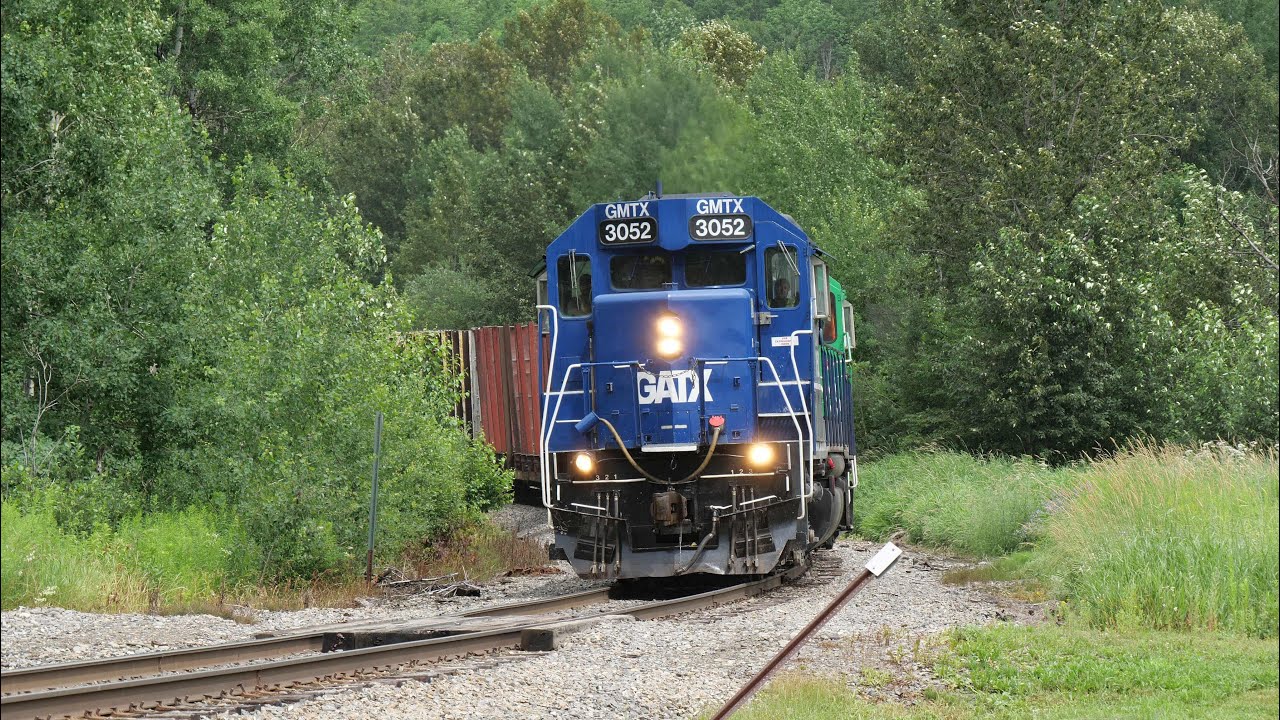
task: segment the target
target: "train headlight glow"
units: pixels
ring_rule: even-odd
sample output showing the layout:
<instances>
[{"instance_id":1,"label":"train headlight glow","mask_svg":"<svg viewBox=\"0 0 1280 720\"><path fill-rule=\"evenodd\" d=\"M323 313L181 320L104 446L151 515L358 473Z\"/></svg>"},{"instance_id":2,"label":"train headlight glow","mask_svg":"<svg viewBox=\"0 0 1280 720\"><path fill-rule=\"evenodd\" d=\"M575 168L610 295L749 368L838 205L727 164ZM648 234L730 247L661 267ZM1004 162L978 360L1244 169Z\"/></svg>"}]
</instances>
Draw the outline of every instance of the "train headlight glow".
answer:
<instances>
[{"instance_id":1,"label":"train headlight glow","mask_svg":"<svg viewBox=\"0 0 1280 720\"><path fill-rule=\"evenodd\" d=\"M672 359L677 357L683 352L683 343L677 338L672 338L668 337L659 339L656 348L658 355L667 359Z\"/></svg>"},{"instance_id":2,"label":"train headlight glow","mask_svg":"<svg viewBox=\"0 0 1280 720\"><path fill-rule=\"evenodd\" d=\"M681 355L683 351L683 343L681 339L683 332L683 325L679 318L673 314L664 314L657 319L655 326L658 337L656 345L656 351L659 356L665 359L673 359Z\"/></svg>"},{"instance_id":3,"label":"train headlight glow","mask_svg":"<svg viewBox=\"0 0 1280 720\"><path fill-rule=\"evenodd\" d=\"M772 463L775 457L774 448L770 445L762 443L758 443L751 446L748 451L748 458L751 464L758 468L766 466Z\"/></svg>"},{"instance_id":4,"label":"train headlight glow","mask_svg":"<svg viewBox=\"0 0 1280 720\"><path fill-rule=\"evenodd\" d=\"M682 324L679 319L674 315L667 314L660 317L656 324L656 328L660 337L667 338L677 338L681 336L683 331Z\"/></svg>"},{"instance_id":5,"label":"train headlight glow","mask_svg":"<svg viewBox=\"0 0 1280 720\"><path fill-rule=\"evenodd\" d=\"M580 472L585 474L593 471L595 465L594 460L590 454L584 452L580 452L575 457L573 462L576 469Z\"/></svg>"}]
</instances>

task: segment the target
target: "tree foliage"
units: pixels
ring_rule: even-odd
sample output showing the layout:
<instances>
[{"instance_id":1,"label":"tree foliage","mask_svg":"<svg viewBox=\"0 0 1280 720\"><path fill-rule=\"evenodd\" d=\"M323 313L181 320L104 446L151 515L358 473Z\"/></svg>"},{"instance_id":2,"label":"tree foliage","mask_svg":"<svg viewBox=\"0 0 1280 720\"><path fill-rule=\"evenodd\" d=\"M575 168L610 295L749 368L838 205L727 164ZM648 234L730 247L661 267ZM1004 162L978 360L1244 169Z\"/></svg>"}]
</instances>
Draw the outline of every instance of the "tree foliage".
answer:
<instances>
[{"instance_id":1,"label":"tree foliage","mask_svg":"<svg viewBox=\"0 0 1280 720\"><path fill-rule=\"evenodd\" d=\"M385 247L346 198L323 203L263 165L246 166L231 183L233 201L224 206L204 129L173 94L154 50L170 29L158 7L18 3L5 6L3 54L3 451L5 496L42 504L52 499L59 520L78 531L118 522L142 510L210 506L231 526L247 528L246 565L266 576L304 575L339 566L360 534L372 412L388 413L387 533L400 544L435 531L501 499L507 477L446 416L457 395L429 343L396 341L406 321L393 289L368 284L385 266Z\"/></svg>"},{"instance_id":2,"label":"tree foliage","mask_svg":"<svg viewBox=\"0 0 1280 720\"><path fill-rule=\"evenodd\" d=\"M1131 438L1264 440L1280 438L1277 354L1279 241L1275 6L1229 0L1039 2L916 0L900 3L689 0L498 0L476 4L387 0L64 2L16 0L3 8L0 202L4 497L52 511L65 528L83 532L145 512L201 506L244 546L244 568L271 577L307 575L345 566L361 534L372 413L386 412L384 527L396 546L413 543L500 501L506 477L447 415L458 395L431 340L415 330L523 321L532 317L532 273L549 242L590 203L644 194L660 180L668 191L750 193L793 215L829 256L857 309L857 417L863 448L888 449L934 443L1068 459Z\"/></svg>"}]
</instances>

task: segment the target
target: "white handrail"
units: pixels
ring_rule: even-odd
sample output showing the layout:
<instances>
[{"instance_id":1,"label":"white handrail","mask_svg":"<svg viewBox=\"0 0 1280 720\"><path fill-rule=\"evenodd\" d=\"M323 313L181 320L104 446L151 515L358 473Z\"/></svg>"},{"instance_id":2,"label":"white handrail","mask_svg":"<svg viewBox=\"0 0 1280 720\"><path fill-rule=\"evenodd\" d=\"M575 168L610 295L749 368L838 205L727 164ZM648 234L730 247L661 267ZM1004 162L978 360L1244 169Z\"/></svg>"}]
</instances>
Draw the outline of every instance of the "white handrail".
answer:
<instances>
[{"instance_id":1,"label":"white handrail","mask_svg":"<svg viewBox=\"0 0 1280 720\"><path fill-rule=\"evenodd\" d=\"M798 387L801 404L805 419L806 426L809 432L809 457L802 471L802 478L806 467L809 477L809 491L803 495L805 500L811 498L814 492L813 458L816 448L816 439L805 396L804 388L799 385L800 379L795 351L798 341L798 336L804 334L813 335L813 329L801 329L791 333L790 356L796 383ZM797 519L803 518L805 513L803 501L801 512Z\"/></svg>"},{"instance_id":2,"label":"white handrail","mask_svg":"<svg viewBox=\"0 0 1280 720\"><path fill-rule=\"evenodd\" d=\"M550 485L545 448L547 443L548 409L558 341L559 321L559 316L557 308L551 305L537 305L536 310L549 310L553 323L550 356L548 360L547 382L543 400L543 411L540 420L539 448L540 470L540 481L542 493L543 505L549 512L551 507L550 496ZM550 522L550 511L547 516Z\"/></svg>"},{"instance_id":3,"label":"white handrail","mask_svg":"<svg viewBox=\"0 0 1280 720\"><path fill-rule=\"evenodd\" d=\"M797 446L803 445L803 432L796 418L796 414L784 387L779 388L789 415L797 432ZM776 381L781 382L777 370L770 358L763 356L758 356L757 361L768 365ZM801 467L802 476L801 477L800 493L803 497L803 478L804 468ZM790 491L790 477L788 473L787 479L786 490ZM802 502L802 513L800 517L803 517L804 513L803 507L804 503Z\"/></svg>"},{"instance_id":4,"label":"white handrail","mask_svg":"<svg viewBox=\"0 0 1280 720\"><path fill-rule=\"evenodd\" d=\"M564 390L573 371L581 367L583 363L573 363L566 368L557 397L555 408L548 420L554 420L558 415L565 394ZM544 467L549 466L549 432L543 438L539 448ZM548 473L544 481L545 487L544 504L550 511L551 505L550 477ZM554 423L548 423L548 427Z\"/></svg>"}]
</instances>

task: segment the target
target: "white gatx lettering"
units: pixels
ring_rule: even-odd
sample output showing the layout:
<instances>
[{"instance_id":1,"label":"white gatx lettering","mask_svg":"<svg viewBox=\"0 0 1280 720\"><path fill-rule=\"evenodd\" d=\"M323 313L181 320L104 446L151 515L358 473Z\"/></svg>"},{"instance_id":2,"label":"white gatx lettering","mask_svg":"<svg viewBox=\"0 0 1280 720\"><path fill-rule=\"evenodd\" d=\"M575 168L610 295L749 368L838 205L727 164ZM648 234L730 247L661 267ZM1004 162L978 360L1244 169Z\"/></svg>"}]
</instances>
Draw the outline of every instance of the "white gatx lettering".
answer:
<instances>
[{"instance_id":1,"label":"white gatx lettering","mask_svg":"<svg viewBox=\"0 0 1280 720\"><path fill-rule=\"evenodd\" d=\"M642 371L637 373L638 400L641 405L650 405L664 402L679 403L689 403L698 402L701 394L708 402L713 401L708 386L712 370L708 368L703 370L703 376L700 380L694 370L670 371L661 371L656 375Z\"/></svg>"},{"instance_id":2,"label":"white gatx lettering","mask_svg":"<svg viewBox=\"0 0 1280 720\"><path fill-rule=\"evenodd\" d=\"M696 202L696 209L698 214L720 214L743 213L743 199L739 198L711 198L709 199L701 199Z\"/></svg>"}]
</instances>

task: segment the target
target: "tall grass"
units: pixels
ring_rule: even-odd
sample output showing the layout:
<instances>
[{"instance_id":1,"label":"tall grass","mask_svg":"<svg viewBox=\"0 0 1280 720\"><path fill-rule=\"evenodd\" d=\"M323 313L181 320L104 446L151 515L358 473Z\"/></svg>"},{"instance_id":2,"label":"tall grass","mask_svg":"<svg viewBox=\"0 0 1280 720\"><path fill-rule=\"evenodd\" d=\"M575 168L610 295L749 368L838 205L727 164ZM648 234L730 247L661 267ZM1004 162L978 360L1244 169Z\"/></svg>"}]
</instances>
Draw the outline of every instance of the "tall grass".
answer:
<instances>
[{"instance_id":1,"label":"tall grass","mask_svg":"<svg viewBox=\"0 0 1280 720\"><path fill-rule=\"evenodd\" d=\"M1067 601L1069 611L1094 627L1203 628L1225 630L1276 638L1280 585L1280 473L1275 452L1247 453L1225 448L1202 449L1136 447L1113 458L1071 468L1051 469L1027 460L981 459L954 453L905 454L870 464L863 472L855 503L856 528L864 535L881 538L905 529L909 540L979 556L997 556L1025 546L1016 564L1023 572L1043 581L1056 596Z\"/></svg>"},{"instance_id":2,"label":"tall grass","mask_svg":"<svg viewBox=\"0 0 1280 720\"><path fill-rule=\"evenodd\" d=\"M37 503L23 507L9 500L2 504L2 522L0 607L53 606L88 611L177 613L204 612L251 620L253 609L281 609L323 605L350 606L356 597L371 591L353 563L344 575L336 573L314 579L263 583L253 544L234 519L218 518L206 510L194 509L178 512L158 512L125 519L114 530L103 523L87 535L61 528L50 505ZM546 561L545 548L487 522L466 523L429 543L406 548L398 560L425 576L453 574L481 581L510 571L539 572Z\"/></svg>"},{"instance_id":3,"label":"tall grass","mask_svg":"<svg viewBox=\"0 0 1280 720\"><path fill-rule=\"evenodd\" d=\"M1158 628L1219 628L1266 637L1277 636L1277 608L1280 603L1280 514L1277 459L1274 453L1242 455L1221 452L1142 448L1081 469L1072 488L1061 495L1060 504L1047 523L1045 540L1040 549L1043 571L1058 594L1068 599L1073 610L1092 625L1103 627L1136 625Z\"/></svg>"},{"instance_id":4,"label":"tall grass","mask_svg":"<svg viewBox=\"0 0 1280 720\"><path fill-rule=\"evenodd\" d=\"M4 609L24 605L52 605L90 610L104 610L116 607L145 608L148 603L149 587L144 573L122 565L102 551L101 537L84 538L65 533L59 529L51 511L42 509L22 514L13 504L5 502L0 510L0 596Z\"/></svg>"},{"instance_id":5,"label":"tall grass","mask_svg":"<svg viewBox=\"0 0 1280 720\"><path fill-rule=\"evenodd\" d=\"M904 529L910 541L948 548L963 554L986 557L1006 554L1035 539L1037 523L1056 488L1064 482L1064 474L1028 459L980 458L965 454L942 452L920 452L894 456L864 466L855 498L855 529L863 535L882 538Z\"/></svg>"}]
</instances>

